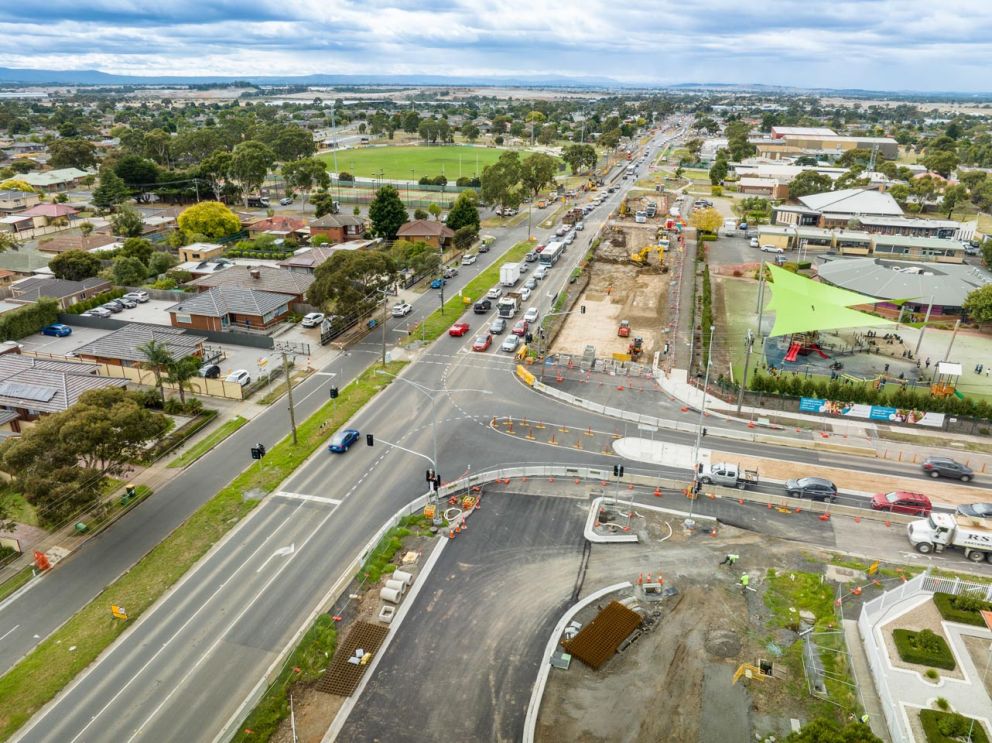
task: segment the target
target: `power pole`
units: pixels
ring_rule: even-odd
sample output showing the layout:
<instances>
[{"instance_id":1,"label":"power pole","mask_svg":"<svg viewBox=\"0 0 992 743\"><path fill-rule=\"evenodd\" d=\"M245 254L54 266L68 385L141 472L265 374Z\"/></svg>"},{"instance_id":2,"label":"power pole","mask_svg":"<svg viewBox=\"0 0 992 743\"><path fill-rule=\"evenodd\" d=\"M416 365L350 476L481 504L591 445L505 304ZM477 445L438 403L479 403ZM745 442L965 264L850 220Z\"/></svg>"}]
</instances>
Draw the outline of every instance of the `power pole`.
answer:
<instances>
[{"instance_id":1,"label":"power pole","mask_svg":"<svg viewBox=\"0 0 992 743\"><path fill-rule=\"evenodd\" d=\"M383 290L382 307L382 318L381 322L382 328L382 366L386 367L386 304L387 306L386 290Z\"/></svg>"},{"instance_id":2,"label":"power pole","mask_svg":"<svg viewBox=\"0 0 992 743\"><path fill-rule=\"evenodd\" d=\"M950 341L946 352L943 361L947 361L949 358L953 344L956 338L959 328L961 321L959 317L955 323Z\"/></svg>"},{"instance_id":3,"label":"power pole","mask_svg":"<svg viewBox=\"0 0 992 743\"><path fill-rule=\"evenodd\" d=\"M740 416L742 407L743 395L746 389L750 358L754 340L753 332L748 328L745 341L746 343L746 355L742 381L738 396L736 414ZM712 337L711 344L712 346Z\"/></svg>"},{"instance_id":4,"label":"power pole","mask_svg":"<svg viewBox=\"0 0 992 743\"><path fill-rule=\"evenodd\" d=\"M297 430L295 418L294 402L292 392L292 386L290 370L287 353L282 351L283 370L286 377L288 404L291 426L293 445L297 445Z\"/></svg>"}]
</instances>

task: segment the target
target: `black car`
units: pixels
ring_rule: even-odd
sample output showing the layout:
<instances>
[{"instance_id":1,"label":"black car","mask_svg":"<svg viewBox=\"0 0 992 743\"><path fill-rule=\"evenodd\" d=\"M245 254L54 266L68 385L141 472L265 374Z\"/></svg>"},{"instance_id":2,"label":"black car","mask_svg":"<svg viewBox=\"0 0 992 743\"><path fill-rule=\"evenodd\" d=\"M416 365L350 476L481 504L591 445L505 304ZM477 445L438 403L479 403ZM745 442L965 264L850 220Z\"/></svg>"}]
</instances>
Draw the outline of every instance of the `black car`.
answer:
<instances>
[{"instance_id":1,"label":"black car","mask_svg":"<svg viewBox=\"0 0 992 743\"><path fill-rule=\"evenodd\" d=\"M973 503L975 504L959 505L955 511L961 515L973 518L986 519L992 520L992 503Z\"/></svg>"},{"instance_id":2,"label":"black car","mask_svg":"<svg viewBox=\"0 0 992 743\"><path fill-rule=\"evenodd\" d=\"M476 302L473 309L476 314L484 314L492 310L492 301L489 299L483 299Z\"/></svg>"},{"instance_id":3,"label":"black car","mask_svg":"<svg viewBox=\"0 0 992 743\"><path fill-rule=\"evenodd\" d=\"M953 479L957 479L963 482L969 482L973 477L974 473L970 468L949 458L939 457L927 457L922 464L922 469L924 473L934 478L945 477Z\"/></svg>"},{"instance_id":4,"label":"black car","mask_svg":"<svg viewBox=\"0 0 992 743\"><path fill-rule=\"evenodd\" d=\"M836 500L837 488L831 481L817 477L808 477L788 480L785 485L786 492L789 497L808 498L821 501L827 500L832 501Z\"/></svg>"},{"instance_id":5,"label":"black car","mask_svg":"<svg viewBox=\"0 0 992 743\"><path fill-rule=\"evenodd\" d=\"M219 377L221 372L219 365L212 363L203 364L198 371L198 376L205 378L215 379Z\"/></svg>"}]
</instances>

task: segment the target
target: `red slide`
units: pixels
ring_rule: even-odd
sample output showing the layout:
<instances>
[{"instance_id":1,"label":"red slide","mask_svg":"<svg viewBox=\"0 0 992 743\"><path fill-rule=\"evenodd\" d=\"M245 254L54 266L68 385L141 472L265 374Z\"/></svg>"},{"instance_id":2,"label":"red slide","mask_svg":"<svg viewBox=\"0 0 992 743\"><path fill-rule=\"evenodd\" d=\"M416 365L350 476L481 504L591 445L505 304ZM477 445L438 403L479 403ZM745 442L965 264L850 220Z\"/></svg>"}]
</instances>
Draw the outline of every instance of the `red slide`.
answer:
<instances>
[{"instance_id":1,"label":"red slide","mask_svg":"<svg viewBox=\"0 0 992 743\"><path fill-rule=\"evenodd\" d=\"M825 359L829 359L829 356L824 352L822 350L818 345L814 345L813 349L821 358Z\"/></svg>"},{"instance_id":2,"label":"red slide","mask_svg":"<svg viewBox=\"0 0 992 743\"><path fill-rule=\"evenodd\" d=\"M801 347L801 344L798 342L793 342L790 346L787 353L784 358L784 361L789 362L795 362Z\"/></svg>"}]
</instances>

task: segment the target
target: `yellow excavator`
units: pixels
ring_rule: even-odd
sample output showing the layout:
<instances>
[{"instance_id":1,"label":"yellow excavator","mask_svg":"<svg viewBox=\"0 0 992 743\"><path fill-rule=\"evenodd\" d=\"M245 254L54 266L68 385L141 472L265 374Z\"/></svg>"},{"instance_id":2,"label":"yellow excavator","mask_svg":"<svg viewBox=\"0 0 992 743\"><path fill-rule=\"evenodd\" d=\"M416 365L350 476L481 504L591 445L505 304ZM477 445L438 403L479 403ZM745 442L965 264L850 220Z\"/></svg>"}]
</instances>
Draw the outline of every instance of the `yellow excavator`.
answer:
<instances>
[{"instance_id":1,"label":"yellow excavator","mask_svg":"<svg viewBox=\"0 0 992 743\"><path fill-rule=\"evenodd\" d=\"M668 241L664 240L654 245L647 245L639 251L629 254L630 261L638 265L646 265L649 254L654 251L658 251L659 262L663 262L665 253L668 246Z\"/></svg>"}]
</instances>

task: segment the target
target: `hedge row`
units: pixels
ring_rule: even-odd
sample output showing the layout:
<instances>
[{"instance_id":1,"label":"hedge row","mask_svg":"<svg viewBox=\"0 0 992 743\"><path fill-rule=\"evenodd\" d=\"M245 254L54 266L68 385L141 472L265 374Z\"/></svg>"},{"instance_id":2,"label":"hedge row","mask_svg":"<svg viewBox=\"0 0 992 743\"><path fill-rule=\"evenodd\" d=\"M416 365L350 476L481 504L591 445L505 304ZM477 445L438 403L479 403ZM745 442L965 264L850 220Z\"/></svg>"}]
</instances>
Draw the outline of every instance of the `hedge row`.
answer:
<instances>
[{"instance_id":1,"label":"hedge row","mask_svg":"<svg viewBox=\"0 0 992 743\"><path fill-rule=\"evenodd\" d=\"M292 251L251 250L237 248L233 248L225 252L225 257L231 258L234 257L241 257L255 259L267 259L284 260L292 255Z\"/></svg>"},{"instance_id":2,"label":"hedge row","mask_svg":"<svg viewBox=\"0 0 992 743\"><path fill-rule=\"evenodd\" d=\"M45 326L57 322L58 316L58 303L53 299L42 297L36 302L4 314L0 316L0 341L18 340L39 331Z\"/></svg>"},{"instance_id":3,"label":"hedge row","mask_svg":"<svg viewBox=\"0 0 992 743\"><path fill-rule=\"evenodd\" d=\"M757 372L749 383L749 389L756 392L798 397L811 397L857 403L934 412L986 419L992 418L992 403L967 397L962 399L952 395L945 397L934 397L925 389L916 389L889 384L887 389L877 389L869 384L845 383L839 380L829 380L823 377L806 377L800 374L783 373L774 375Z\"/></svg>"},{"instance_id":4,"label":"hedge row","mask_svg":"<svg viewBox=\"0 0 992 743\"><path fill-rule=\"evenodd\" d=\"M904 662L917 664L949 670L954 670L956 666L955 660L944 638L926 630L919 632L903 629L894 629L893 634L893 639L900 657Z\"/></svg>"},{"instance_id":5,"label":"hedge row","mask_svg":"<svg viewBox=\"0 0 992 743\"><path fill-rule=\"evenodd\" d=\"M116 288L99 294L89 299L79 302L68 307L65 311L69 314L79 314L99 306L111 300L122 296L127 293L125 289Z\"/></svg>"},{"instance_id":6,"label":"hedge row","mask_svg":"<svg viewBox=\"0 0 992 743\"><path fill-rule=\"evenodd\" d=\"M984 627L985 623L979 611L983 610L992 611L992 602L982 600L972 595L956 595L939 592L934 594L933 601L944 620Z\"/></svg>"},{"instance_id":7,"label":"hedge row","mask_svg":"<svg viewBox=\"0 0 992 743\"><path fill-rule=\"evenodd\" d=\"M972 719L955 712L944 712L939 710L925 709L920 711L920 719L926 738L927 743L959 743L967 738L970 730L972 743L989 743L989 738L981 722L976 721L972 727Z\"/></svg>"}]
</instances>

